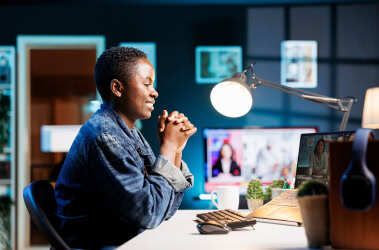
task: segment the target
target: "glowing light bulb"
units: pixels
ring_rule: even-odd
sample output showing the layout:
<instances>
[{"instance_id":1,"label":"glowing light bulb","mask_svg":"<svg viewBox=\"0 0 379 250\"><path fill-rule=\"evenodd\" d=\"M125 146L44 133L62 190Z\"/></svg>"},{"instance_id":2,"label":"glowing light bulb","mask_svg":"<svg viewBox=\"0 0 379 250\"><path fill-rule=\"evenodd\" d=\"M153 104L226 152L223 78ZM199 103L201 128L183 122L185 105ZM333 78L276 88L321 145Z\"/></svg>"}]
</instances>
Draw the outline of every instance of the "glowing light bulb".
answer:
<instances>
[{"instance_id":1,"label":"glowing light bulb","mask_svg":"<svg viewBox=\"0 0 379 250\"><path fill-rule=\"evenodd\" d=\"M234 118L242 116L249 112L252 106L253 102L252 96L248 88L237 82L231 81L223 81L215 86L212 90L210 96L211 102L214 108L221 114L225 116Z\"/></svg>"}]
</instances>

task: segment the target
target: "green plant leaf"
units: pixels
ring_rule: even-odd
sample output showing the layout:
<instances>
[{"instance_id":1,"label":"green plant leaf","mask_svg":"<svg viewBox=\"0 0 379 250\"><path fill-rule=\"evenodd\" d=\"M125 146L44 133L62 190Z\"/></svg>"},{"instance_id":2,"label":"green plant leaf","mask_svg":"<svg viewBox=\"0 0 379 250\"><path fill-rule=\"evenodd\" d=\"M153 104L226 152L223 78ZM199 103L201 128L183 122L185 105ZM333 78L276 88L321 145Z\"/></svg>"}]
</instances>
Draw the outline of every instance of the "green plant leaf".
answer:
<instances>
[{"instance_id":1,"label":"green plant leaf","mask_svg":"<svg viewBox=\"0 0 379 250\"><path fill-rule=\"evenodd\" d=\"M328 187L324 184L320 182L312 180L311 181L307 181L303 182L298 191L297 196L300 197L316 195L327 195L328 193Z\"/></svg>"},{"instance_id":2,"label":"green plant leaf","mask_svg":"<svg viewBox=\"0 0 379 250\"><path fill-rule=\"evenodd\" d=\"M253 199L264 200L264 194L261 181L258 179L252 179L249 183L246 196L247 199Z\"/></svg>"}]
</instances>

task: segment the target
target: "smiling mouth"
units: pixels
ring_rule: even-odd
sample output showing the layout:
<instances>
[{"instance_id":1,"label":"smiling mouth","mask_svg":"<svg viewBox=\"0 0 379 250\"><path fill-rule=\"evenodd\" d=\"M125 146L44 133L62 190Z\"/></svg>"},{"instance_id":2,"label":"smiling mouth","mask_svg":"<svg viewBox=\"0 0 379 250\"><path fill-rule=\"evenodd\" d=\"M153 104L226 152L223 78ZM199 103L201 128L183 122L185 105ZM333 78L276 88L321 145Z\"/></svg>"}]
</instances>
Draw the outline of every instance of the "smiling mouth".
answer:
<instances>
[{"instance_id":1,"label":"smiling mouth","mask_svg":"<svg viewBox=\"0 0 379 250\"><path fill-rule=\"evenodd\" d=\"M148 103L146 104L149 108L154 109L154 104L152 103Z\"/></svg>"}]
</instances>

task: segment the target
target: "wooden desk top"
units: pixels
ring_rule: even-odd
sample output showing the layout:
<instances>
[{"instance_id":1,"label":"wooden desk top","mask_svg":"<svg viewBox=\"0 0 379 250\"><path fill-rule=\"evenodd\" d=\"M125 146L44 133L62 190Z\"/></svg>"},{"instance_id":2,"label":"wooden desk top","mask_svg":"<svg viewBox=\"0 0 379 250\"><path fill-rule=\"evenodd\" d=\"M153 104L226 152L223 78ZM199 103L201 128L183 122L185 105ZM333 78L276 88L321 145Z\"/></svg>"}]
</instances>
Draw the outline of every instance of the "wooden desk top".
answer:
<instances>
[{"instance_id":1,"label":"wooden desk top","mask_svg":"<svg viewBox=\"0 0 379 250\"><path fill-rule=\"evenodd\" d=\"M250 227L237 231L233 231L223 235L203 235L198 232L196 228L196 223L192 221L196 218L196 214L207 212L207 210L178 210L176 214L169 220L164 222L156 228L151 230L147 230L124 244L118 250L128 250L135 249L142 250L158 250L162 249L199 250L204 249L211 250L215 249L220 250L240 250L263 249L307 249L307 242L304 229L303 227L289 226L276 224L257 222L254 229ZM248 214L248 210L239 210L243 214Z\"/></svg>"}]
</instances>

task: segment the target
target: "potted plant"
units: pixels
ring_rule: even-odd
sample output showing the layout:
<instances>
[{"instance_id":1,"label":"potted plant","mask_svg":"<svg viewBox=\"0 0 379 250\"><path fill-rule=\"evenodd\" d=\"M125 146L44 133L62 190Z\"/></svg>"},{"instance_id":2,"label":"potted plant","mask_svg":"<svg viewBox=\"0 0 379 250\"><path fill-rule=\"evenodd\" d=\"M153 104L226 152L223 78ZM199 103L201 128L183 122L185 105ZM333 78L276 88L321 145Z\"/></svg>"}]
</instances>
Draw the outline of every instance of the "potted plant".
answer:
<instances>
[{"instance_id":1,"label":"potted plant","mask_svg":"<svg viewBox=\"0 0 379 250\"><path fill-rule=\"evenodd\" d=\"M10 213L12 202L9 196L0 196L0 249L11 249L10 232Z\"/></svg>"},{"instance_id":2,"label":"potted plant","mask_svg":"<svg viewBox=\"0 0 379 250\"><path fill-rule=\"evenodd\" d=\"M288 182L283 179L281 180L273 180L271 186L272 191L271 189L272 196L271 194L272 199L273 199L282 193L284 190L289 188L290 187L288 183Z\"/></svg>"},{"instance_id":3,"label":"potted plant","mask_svg":"<svg viewBox=\"0 0 379 250\"><path fill-rule=\"evenodd\" d=\"M267 185L264 190L264 202L269 202L271 200L272 194L272 185Z\"/></svg>"},{"instance_id":4,"label":"potted plant","mask_svg":"<svg viewBox=\"0 0 379 250\"><path fill-rule=\"evenodd\" d=\"M318 248L330 244L329 235L329 220L328 197L328 189L326 185L320 182L316 181L305 181L300 187L298 191L297 196L302 217L306 234L308 241L308 246L311 248Z\"/></svg>"},{"instance_id":5,"label":"potted plant","mask_svg":"<svg viewBox=\"0 0 379 250\"><path fill-rule=\"evenodd\" d=\"M251 212L263 205L263 201L265 197L264 195L261 181L258 179L252 179L249 183L248 185L246 197L248 205L248 207Z\"/></svg>"}]
</instances>

